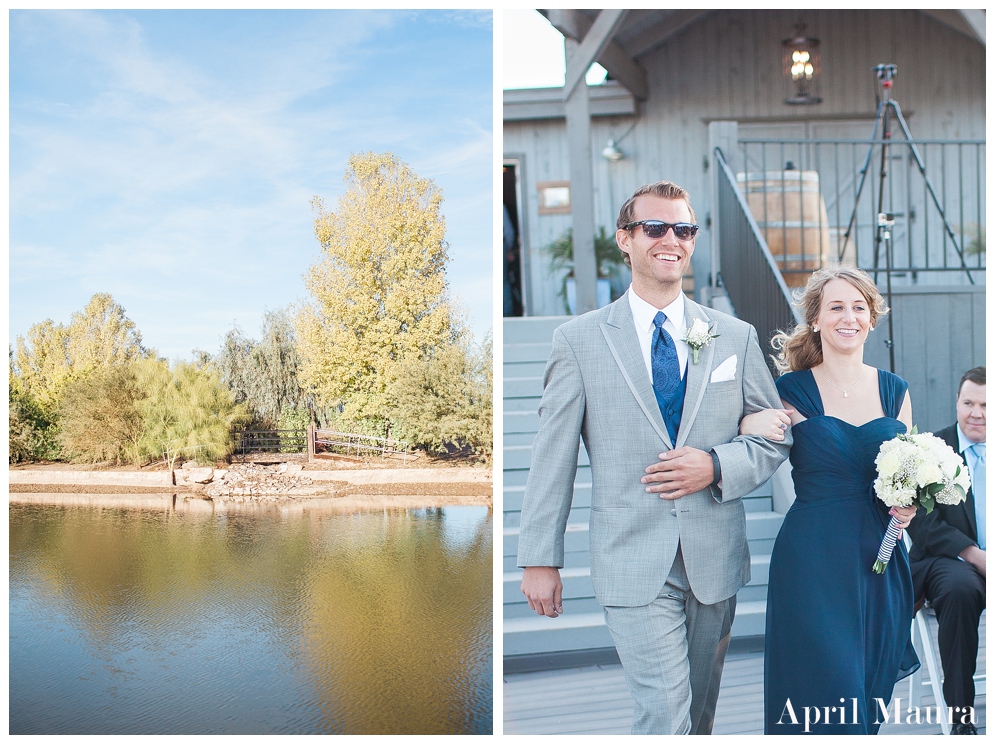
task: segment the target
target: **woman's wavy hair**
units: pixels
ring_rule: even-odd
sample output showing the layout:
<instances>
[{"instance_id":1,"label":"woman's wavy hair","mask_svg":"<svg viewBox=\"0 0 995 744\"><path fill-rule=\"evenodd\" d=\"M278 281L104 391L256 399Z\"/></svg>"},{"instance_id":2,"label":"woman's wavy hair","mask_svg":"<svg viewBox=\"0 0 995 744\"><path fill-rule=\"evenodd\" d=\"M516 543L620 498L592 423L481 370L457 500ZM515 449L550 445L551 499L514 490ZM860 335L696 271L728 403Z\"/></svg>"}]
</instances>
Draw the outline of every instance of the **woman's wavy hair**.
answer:
<instances>
[{"instance_id":1,"label":"woman's wavy hair","mask_svg":"<svg viewBox=\"0 0 995 744\"><path fill-rule=\"evenodd\" d=\"M840 279L846 281L857 289L868 303L872 328L877 326L878 319L890 312L883 297L869 275L855 267L845 266L834 266L816 270L809 279L805 287L795 292L793 304L802 309L804 321L796 325L790 333L779 332L770 340L775 352L771 356L780 373L809 369L823 362L821 339L812 329L820 313L824 288L831 280Z\"/></svg>"}]
</instances>

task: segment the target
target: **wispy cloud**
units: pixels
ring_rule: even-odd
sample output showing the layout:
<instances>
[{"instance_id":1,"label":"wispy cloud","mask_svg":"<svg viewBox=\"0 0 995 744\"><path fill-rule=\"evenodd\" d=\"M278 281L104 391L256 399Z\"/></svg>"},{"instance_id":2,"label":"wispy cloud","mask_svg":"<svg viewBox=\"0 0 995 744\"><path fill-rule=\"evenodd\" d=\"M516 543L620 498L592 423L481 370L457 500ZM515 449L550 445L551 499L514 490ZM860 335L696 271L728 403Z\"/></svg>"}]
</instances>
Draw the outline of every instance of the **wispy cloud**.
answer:
<instances>
[{"instance_id":1,"label":"wispy cloud","mask_svg":"<svg viewBox=\"0 0 995 744\"><path fill-rule=\"evenodd\" d=\"M95 291L110 291L128 307L150 342L175 355L214 344L225 329L205 326L235 310L261 317L260 307L284 306L304 292L299 278L318 253L311 229L310 196L319 195L335 200L350 152L391 150L444 189L454 257L453 276L490 276L490 263L479 258L489 247L465 250L482 221L490 222L490 13L474 12L173 12L13 11L10 17L10 234L11 332L16 335L44 317L65 318ZM491 323L489 299L472 307L476 323L485 330ZM462 69L453 69L453 53L463 60Z\"/></svg>"}]
</instances>

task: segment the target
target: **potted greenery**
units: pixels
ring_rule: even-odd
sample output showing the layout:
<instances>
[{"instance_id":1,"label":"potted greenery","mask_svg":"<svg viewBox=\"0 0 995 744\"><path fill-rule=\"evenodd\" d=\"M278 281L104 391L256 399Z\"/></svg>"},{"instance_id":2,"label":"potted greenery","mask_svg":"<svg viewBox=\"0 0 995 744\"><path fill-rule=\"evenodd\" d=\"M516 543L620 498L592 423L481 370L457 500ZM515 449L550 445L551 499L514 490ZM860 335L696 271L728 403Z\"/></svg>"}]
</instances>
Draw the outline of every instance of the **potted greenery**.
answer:
<instances>
[{"instance_id":1,"label":"potted greenery","mask_svg":"<svg viewBox=\"0 0 995 744\"><path fill-rule=\"evenodd\" d=\"M615 241L614 232L609 236L602 225L595 237L595 255L598 278L597 283L598 305L602 306L614 299L611 290L611 282L619 276L622 263L622 255ZM544 247L544 252L551 257L551 271L555 273L564 269L568 270L563 279L559 295L563 300L565 310L569 314L574 314L575 298L575 280L573 270L573 247L572 230L568 229L561 237Z\"/></svg>"},{"instance_id":2,"label":"potted greenery","mask_svg":"<svg viewBox=\"0 0 995 744\"><path fill-rule=\"evenodd\" d=\"M975 223L970 223L962 227L961 232L961 239L965 255L972 256L977 256L986 255L986 228Z\"/></svg>"}]
</instances>

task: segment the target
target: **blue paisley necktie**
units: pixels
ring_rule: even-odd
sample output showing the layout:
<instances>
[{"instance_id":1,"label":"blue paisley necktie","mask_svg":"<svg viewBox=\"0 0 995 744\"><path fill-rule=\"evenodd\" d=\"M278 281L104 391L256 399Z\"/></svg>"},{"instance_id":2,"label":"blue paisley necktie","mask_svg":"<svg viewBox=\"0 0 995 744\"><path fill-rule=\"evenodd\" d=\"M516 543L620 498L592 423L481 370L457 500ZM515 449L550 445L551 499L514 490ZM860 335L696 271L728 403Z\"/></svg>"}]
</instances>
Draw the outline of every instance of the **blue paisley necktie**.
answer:
<instances>
[{"instance_id":1,"label":"blue paisley necktie","mask_svg":"<svg viewBox=\"0 0 995 744\"><path fill-rule=\"evenodd\" d=\"M667 405L681 381L678 358L675 344L671 336L663 327L667 316L660 310L653 319L655 329L651 351L651 361L654 392L664 420L668 420ZM671 432L673 438L675 432Z\"/></svg>"}]
</instances>

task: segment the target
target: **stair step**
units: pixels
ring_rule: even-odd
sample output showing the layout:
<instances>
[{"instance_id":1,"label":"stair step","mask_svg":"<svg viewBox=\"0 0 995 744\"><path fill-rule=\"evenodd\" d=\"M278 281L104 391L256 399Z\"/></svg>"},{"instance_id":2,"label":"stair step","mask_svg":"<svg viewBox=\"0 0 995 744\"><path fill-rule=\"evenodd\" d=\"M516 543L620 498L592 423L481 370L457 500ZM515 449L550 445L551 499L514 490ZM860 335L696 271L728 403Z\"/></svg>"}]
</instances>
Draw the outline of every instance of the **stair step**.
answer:
<instances>
[{"instance_id":1,"label":"stair step","mask_svg":"<svg viewBox=\"0 0 995 744\"><path fill-rule=\"evenodd\" d=\"M556 619L536 615L506 619L503 624L504 655L511 656L588 648L603 648L613 646L613 642L605 624L603 612L572 613L568 612ZM737 601L736 613L732 629L733 637L764 635L765 625L766 601L749 601Z\"/></svg>"},{"instance_id":2,"label":"stair step","mask_svg":"<svg viewBox=\"0 0 995 744\"><path fill-rule=\"evenodd\" d=\"M504 318L503 323L504 339L513 339L515 343L530 342L549 342L556 328L566 322L572 319L572 316L565 315L561 316L539 316L523 318Z\"/></svg>"},{"instance_id":3,"label":"stair step","mask_svg":"<svg viewBox=\"0 0 995 744\"><path fill-rule=\"evenodd\" d=\"M502 398L502 405L503 413L514 412L519 412L537 414L539 403L539 398L533 398L529 397L523 398L512 398Z\"/></svg>"},{"instance_id":4,"label":"stair step","mask_svg":"<svg viewBox=\"0 0 995 744\"><path fill-rule=\"evenodd\" d=\"M732 637L743 637L765 635L766 599L740 602L738 600L732 630Z\"/></svg>"},{"instance_id":5,"label":"stair step","mask_svg":"<svg viewBox=\"0 0 995 744\"><path fill-rule=\"evenodd\" d=\"M503 365L503 378L505 381L522 377L537 377L542 378L544 375L547 359L544 358L540 360L520 361L510 362L505 358Z\"/></svg>"},{"instance_id":6,"label":"stair step","mask_svg":"<svg viewBox=\"0 0 995 744\"><path fill-rule=\"evenodd\" d=\"M583 613L590 613L601 612L602 608L593 597L586 598L563 598L564 615L575 615ZM524 600L524 595L518 594L523 598L521 602L508 603L504 605L504 621L522 618L536 617L536 613L528 605Z\"/></svg>"},{"instance_id":7,"label":"stair step","mask_svg":"<svg viewBox=\"0 0 995 744\"><path fill-rule=\"evenodd\" d=\"M512 363L530 363L540 361L544 363L548 360L552 349L551 339L544 342L530 343L506 343L503 348L503 361L505 364Z\"/></svg>"},{"instance_id":8,"label":"stair step","mask_svg":"<svg viewBox=\"0 0 995 744\"><path fill-rule=\"evenodd\" d=\"M537 616L510 619L504 622L504 656L513 656L571 650L582 648L605 648L615 645L604 621L603 612L590 612L592 613L565 614L555 619Z\"/></svg>"},{"instance_id":9,"label":"stair step","mask_svg":"<svg viewBox=\"0 0 995 744\"><path fill-rule=\"evenodd\" d=\"M534 398L536 409L543 393L543 376L536 376L532 377L519 377L512 379L504 379L503 396L505 399L512 398Z\"/></svg>"},{"instance_id":10,"label":"stair step","mask_svg":"<svg viewBox=\"0 0 995 744\"><path fill-rule=\"evenodd\" d=\"M514 433L529 433L534 435L538 431L539 425L539 417L537 411L509 411L505 410L503 414L503 420L504 424L503 429L505 434Z\"/></svg>"}]
</instances>

